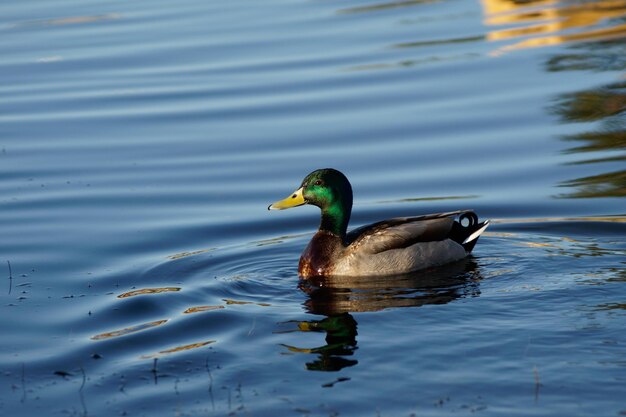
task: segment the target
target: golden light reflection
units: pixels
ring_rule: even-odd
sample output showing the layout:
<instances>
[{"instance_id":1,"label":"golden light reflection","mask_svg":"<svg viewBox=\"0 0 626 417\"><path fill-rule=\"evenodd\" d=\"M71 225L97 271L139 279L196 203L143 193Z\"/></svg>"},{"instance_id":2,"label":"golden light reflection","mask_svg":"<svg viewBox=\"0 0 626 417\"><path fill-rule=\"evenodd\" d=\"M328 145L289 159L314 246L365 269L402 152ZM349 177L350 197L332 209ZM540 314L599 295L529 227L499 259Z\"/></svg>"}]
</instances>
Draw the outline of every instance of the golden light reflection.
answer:
<instances>
[{"instance_id":1,"label":"golden light reflection","mask_svg":"<svg viewBox=\"0 0 626 417\"><path fill-rule=\"evenodd\" d=\"M535 248L554 248L557 247L553 244L536 242L535 242L520 242L520 245Z\"/></svg>"},{"instance_id":2,"label":"golden light reflection","mask_svg":"<svg viewBox=\"0 0 626 417\"><path fill-rule=\"evenodd\" d=\"M268 307L272 305L268 303L255 302L247 301L241 301L230 299L223 299L224 303L225 301L227 305L255 305L263 307Z\"/></svg>"},{"instance_id":3,"label":"golden light reflection","mask_svg":"<svg viewBox=\"0 0 626 417\"><path fill-rule=\"evenodd\" d=\"M488 26L516 26L511 28L493 30L487 33L486 40L491 41L500 41L525 37L530 38L499 48L491 53L497 55L514 50L555 45L572 42L589 41L603 41L626 37L626 23L623 23L626 16L626 0L604 0L565 4L555 0L523 2L517 2L510 0L481 0L484 14L484 24ZM622 20L617 24L609 25L617 20Z\"/></svg>"},{"instance_id":4,"label":"golden light reflection","mask_svg":"<svg viewBox=\"0 0 626 417\"><path fill-rule=\"evenodd\" d=\"M179 346L173 348L160 351L158 353L147 355L142 355L141 358L146 359L156 358L164 355L183 351L187 351L193 349L200 348L216 342L215 340L209 340L207 341L195 343Z\"/></svg>"},{"instance_id":5,"label":"golden light reflection","mask_svg":"<svg viewBox=\"0 0 626 417\"><path fill-rule=\"evenodd\" d=\"M93 340L99 340L112 338L121 336L137 332L155 327L163 324L167 322L167 318L162 320L159 320L128 327L123 329L109 332L101 333L90 338Z\"/></svg>"},{"instance_id":6,"label":"golden light reflection","mask_svg":"<svg viewBox=\"0 0 626 417\"><path fill-rule=\"evenodd\" d=\"M224 309L225 307L221 305L213 305L215 306L208 305L204 305L206 306L201 306L191 307L187 309L182 313L185 314L189 314L201 312L210 311L221 309Z\"/></svg>"},{"instance_id":7,"label":"golden light reflection","mask_svg":"<svg viewBox=\"0 0 626 417\"><path fill-rule=\"evenodd\" d=\"M117 298L126 298L139 295L152 294L167 292L177 292L182 289L179 287L162 287L160 288L147 288L143 289L135 290L118 295Z\"/></svg>"},{"instance_id":8,"label":"golden light reflection","mask_svg":"<svg viewBox=\"0 0 626 417\"><path fill-rule=\"evenodd\" d=\"M523 240L512 244L518 246L537 249L544 253L540 256L579 258L583 258L605 256L619 256L626 253L626 252L613 244L609 242L601 246L596 242L589 242L585 240L577 240L569 237L555 236L546 236L542 237L536 237L543 242L533 241L533 242ZM598 278L606 281L606 273L598 274Z\"/></svg>"}]
</instances>

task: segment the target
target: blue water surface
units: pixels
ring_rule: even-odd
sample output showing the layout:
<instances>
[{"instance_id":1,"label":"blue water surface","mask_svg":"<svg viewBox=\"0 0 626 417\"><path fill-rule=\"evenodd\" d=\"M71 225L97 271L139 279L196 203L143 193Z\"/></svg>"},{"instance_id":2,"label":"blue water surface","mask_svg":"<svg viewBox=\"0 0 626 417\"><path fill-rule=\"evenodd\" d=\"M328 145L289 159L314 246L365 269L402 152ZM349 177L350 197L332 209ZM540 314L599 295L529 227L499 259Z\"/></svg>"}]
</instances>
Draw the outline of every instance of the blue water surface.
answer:
<instances>
[{"instance_id":1,"label":"blue water surface","mask_svg":"<svg viewBox=\"0 0 626 417\"><path fill-rule=\"evenodd\" d=\"M624 416L626 312L626 153L626 1L409 0L405 1L156 1L31 0L0 5L0 324L0 414L10 416L224 416L503 416ZM405 276L329 282L322 289L299 281L297 271L298 257L318 225L320 215L314 206L269 213L266 205L291 193L308 172L324 167L340 168L350 179L356 196L351 228L387 218L469 208L493 222L467 261Z\"/></svg>"}]
</instances>

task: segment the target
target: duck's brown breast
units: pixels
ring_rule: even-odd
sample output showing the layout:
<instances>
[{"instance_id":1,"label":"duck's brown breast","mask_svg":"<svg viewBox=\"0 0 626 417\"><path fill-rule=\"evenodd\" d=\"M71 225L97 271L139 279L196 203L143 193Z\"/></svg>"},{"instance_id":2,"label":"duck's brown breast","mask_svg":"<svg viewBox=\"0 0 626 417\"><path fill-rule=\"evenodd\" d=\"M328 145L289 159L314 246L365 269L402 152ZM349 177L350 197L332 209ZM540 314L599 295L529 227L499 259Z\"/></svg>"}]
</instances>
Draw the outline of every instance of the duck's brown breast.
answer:
<instances>
[{"instance_id":1,"label":"duck's brown breast","mask_svg":"<svg viewBox=\"0 0 626 417\"><path fill-rule=\"evenodd\" d=\"M299 275L303 278L333 275L334 267L338 259L342 256L345 249L342 243L341 238L333 234L326 232L318 231L313 237L301 255L299 263Z\"/></svg>"}]
</instances>

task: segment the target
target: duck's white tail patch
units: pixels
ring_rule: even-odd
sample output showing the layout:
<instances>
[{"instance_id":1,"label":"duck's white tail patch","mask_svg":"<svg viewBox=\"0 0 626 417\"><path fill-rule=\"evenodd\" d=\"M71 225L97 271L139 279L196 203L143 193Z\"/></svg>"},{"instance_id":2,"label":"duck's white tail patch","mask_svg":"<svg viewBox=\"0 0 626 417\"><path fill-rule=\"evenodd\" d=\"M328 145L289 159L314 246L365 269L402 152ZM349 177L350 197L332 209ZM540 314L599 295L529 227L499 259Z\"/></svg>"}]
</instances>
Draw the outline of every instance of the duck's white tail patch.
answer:
<instances>
[{"instance_id":1,"label":"duck's white tail patch","mask_svg":"<svg viewBox=\"0 0 626 417\"><path fill-rule=\"evenodd\" d=\"M490 224L489 220L487 220L482 227L470 235L463 241L463 245L476 239L484 232L489 225Z\"/></svg>"}]
</instances>

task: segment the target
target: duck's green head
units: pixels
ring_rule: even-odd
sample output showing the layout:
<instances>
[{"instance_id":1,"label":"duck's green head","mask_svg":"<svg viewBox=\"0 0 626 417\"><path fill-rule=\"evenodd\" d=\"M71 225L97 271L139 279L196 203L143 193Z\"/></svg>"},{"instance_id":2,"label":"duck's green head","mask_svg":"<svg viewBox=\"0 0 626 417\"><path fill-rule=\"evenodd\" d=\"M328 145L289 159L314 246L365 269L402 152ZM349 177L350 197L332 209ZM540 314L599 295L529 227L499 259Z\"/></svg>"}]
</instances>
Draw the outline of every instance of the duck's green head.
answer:
<instances>
[{"instance_id":1,"label":"duck's green head","mask_svg":"<svg viewBox=\"0 0 626 417\"><path fill-rule=\"evenodd\" d=\"M288 197L269 206L269 210L276 209L280 210L307 204L315 205L322 210L322 223L319 230L325 230L341 236L345 235L351 211L353 198L351 185L345 175L340 171L330 168L313 171L304 178L300 187Z\"/></svg>"}]
</instances>

